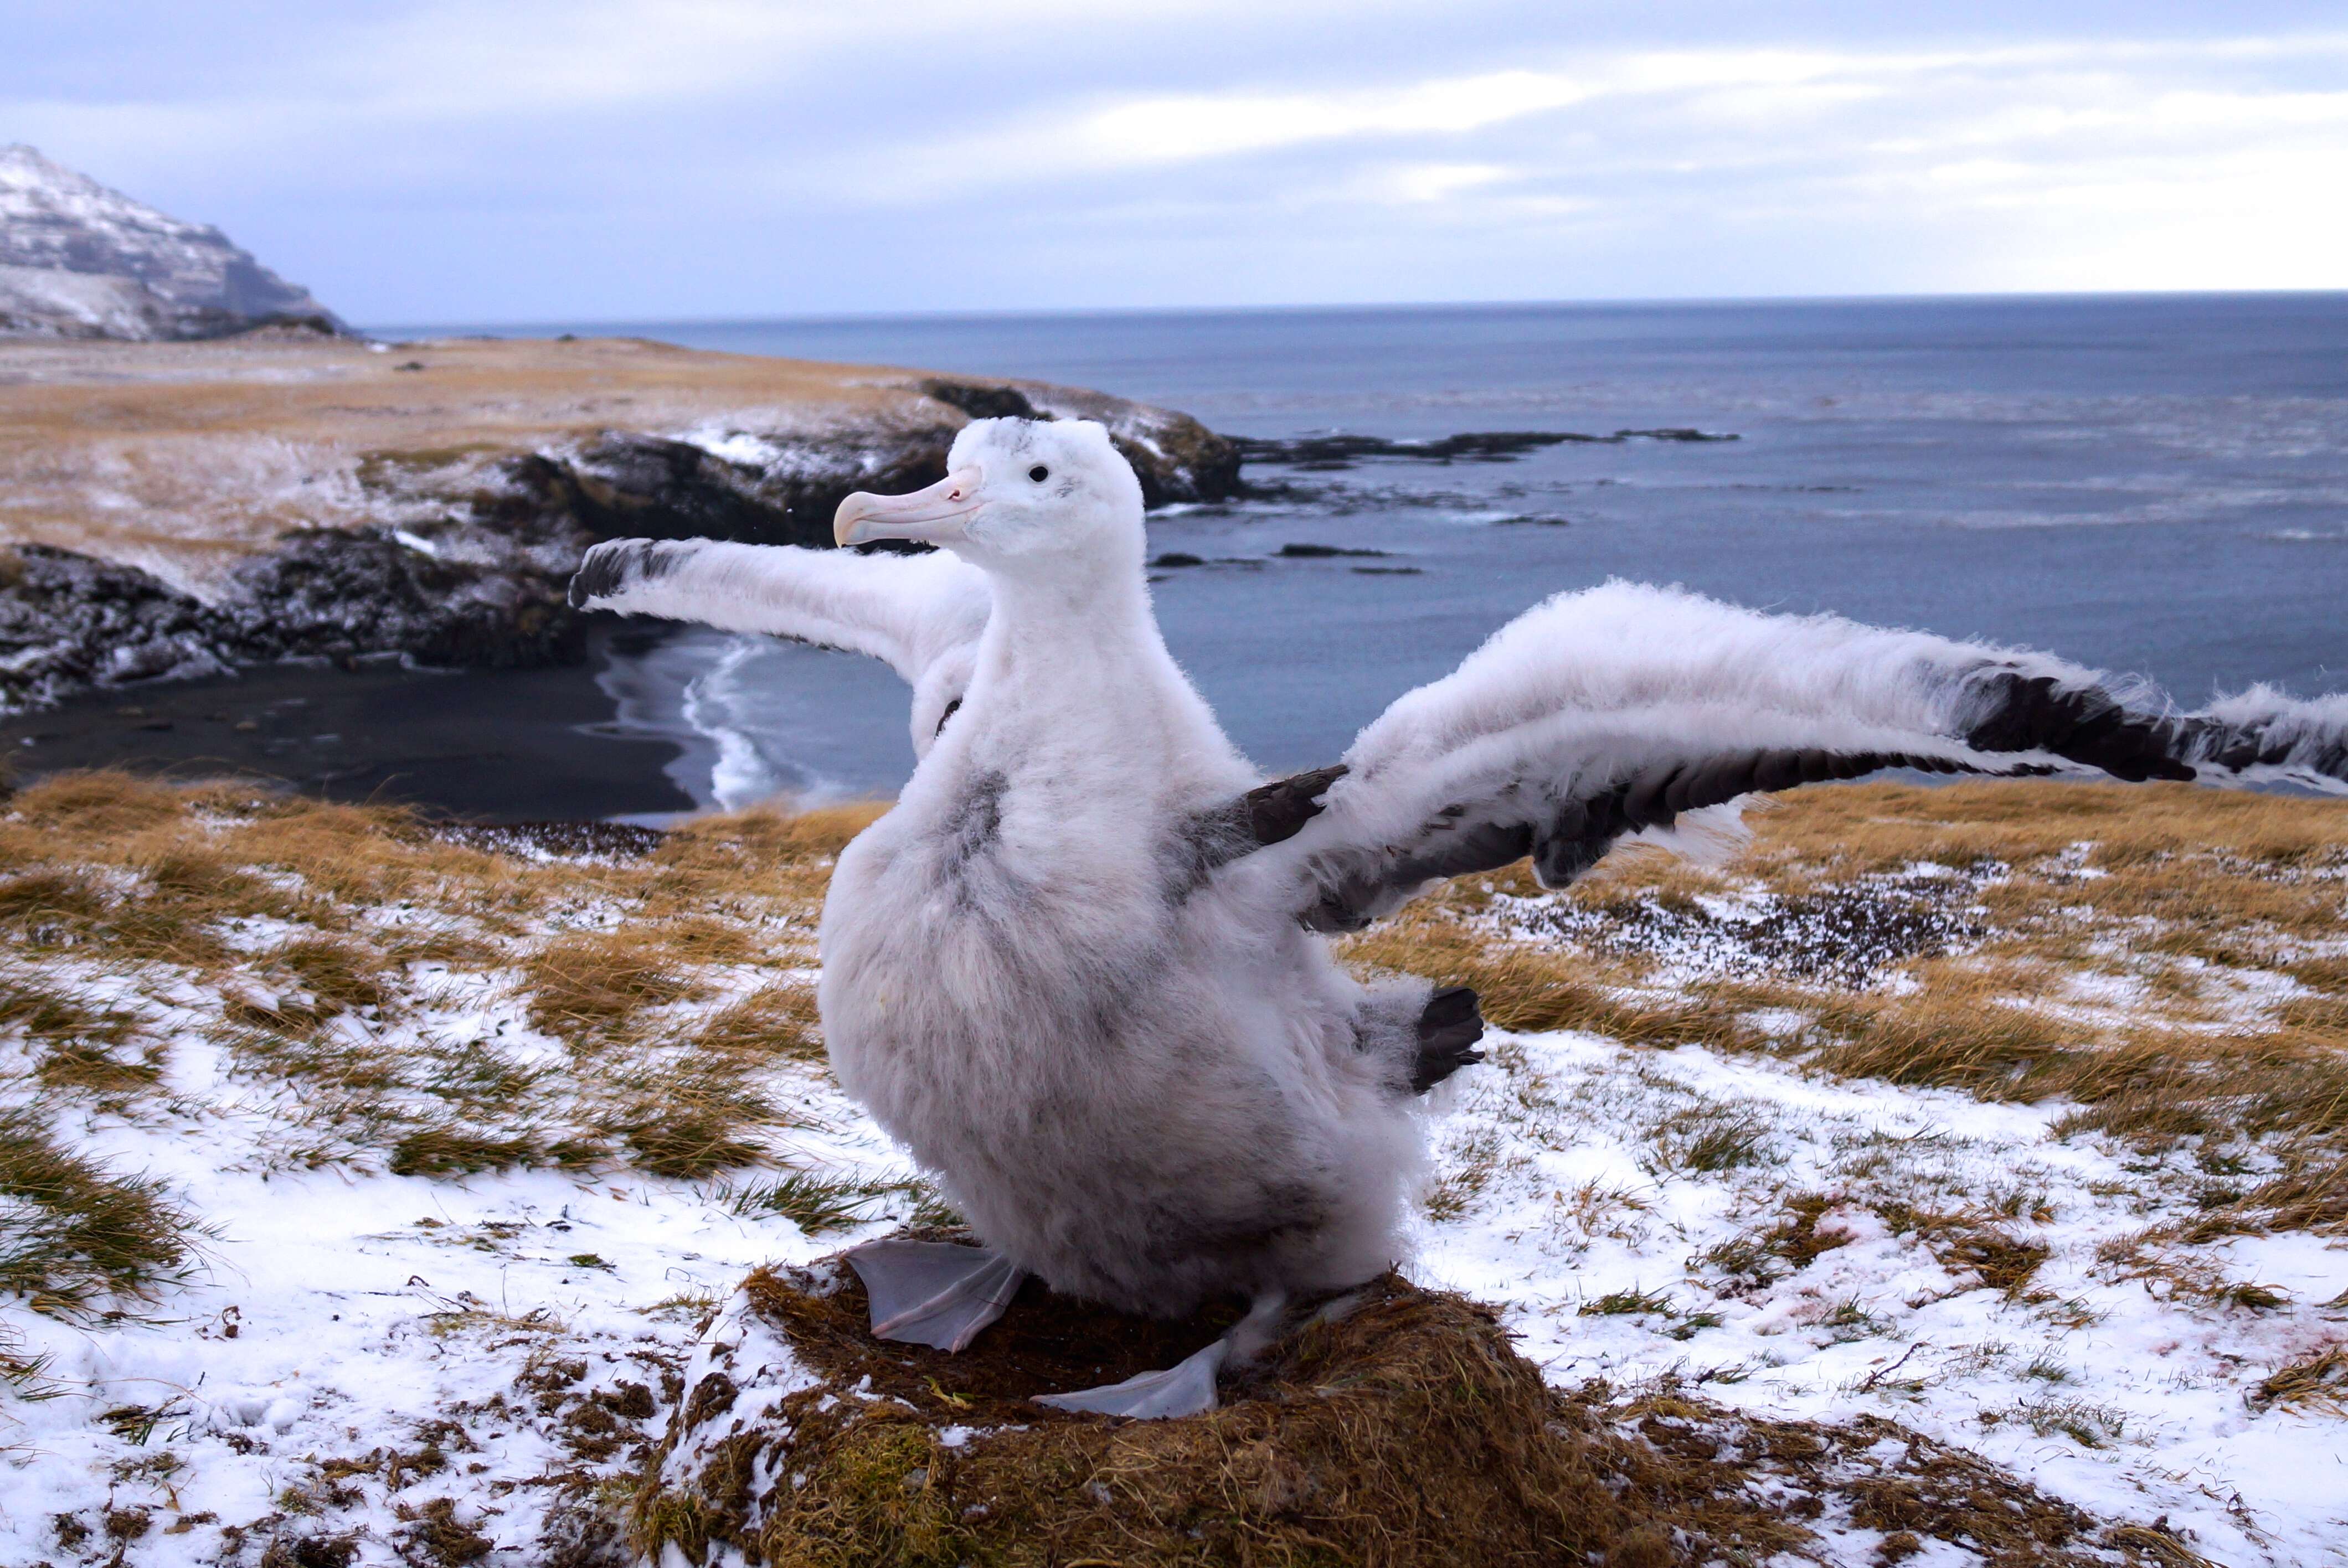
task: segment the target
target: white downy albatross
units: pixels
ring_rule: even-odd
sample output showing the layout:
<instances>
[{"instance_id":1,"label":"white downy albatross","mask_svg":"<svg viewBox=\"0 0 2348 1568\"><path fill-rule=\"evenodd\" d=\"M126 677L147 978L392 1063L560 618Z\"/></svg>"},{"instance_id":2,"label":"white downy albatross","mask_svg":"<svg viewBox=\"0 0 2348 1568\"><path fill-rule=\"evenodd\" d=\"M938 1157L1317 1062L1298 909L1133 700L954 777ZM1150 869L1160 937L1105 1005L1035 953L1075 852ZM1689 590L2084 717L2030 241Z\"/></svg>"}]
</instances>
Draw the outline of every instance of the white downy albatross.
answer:
<instances>
[{"instance_id":1,"label":"white downy albatross","mask_svg":"<svg viewBox=\"0 0 2348 1568\"><path fill-rule=\"evenodd\" d=\"M1267 1344L1292 1297L1354 1287L1397 1259L1406 1191L1421 1167L1420 1096L1479 1054L1473 993L1412 981L1364 984L1333 960L1323 933L1360 928L1446 877L1530 858L1544 886L1563 886L1626 837L1672 843L1675 827L1733 833L1739 796L1894 767L2010 775L2072 773L2348 788L2348 696L2297 702L2263 688L2180 715L2153 692L2043 655L1820 618L1764 616L1683 591L1616 583L1548 599L1501 630L1453 674L1402 697L1330 768L1269 783L1240 755L1166 650L1150 610L1138 483L1097 423L986 419L959 433L944 481L908 496L851 495L837 511L838 543L917 539L943 548L916 557L679 540L607 542L591 550L572 585L572 603L799 639L883 657L912 684L916 770L896 804L839 857L821 925L820 1018L839 1081L939 1180L986 1246L882 1241L852 1252L880 1335L957 1350L1002 1313L1026 1272L1061 1292L1166 1317L1235 1293L1256 1304L1233 1333L1174 1368L1046 1402L1135 1416L1211 1409L1218 1368Z\"/></svg>"}]
</instances>

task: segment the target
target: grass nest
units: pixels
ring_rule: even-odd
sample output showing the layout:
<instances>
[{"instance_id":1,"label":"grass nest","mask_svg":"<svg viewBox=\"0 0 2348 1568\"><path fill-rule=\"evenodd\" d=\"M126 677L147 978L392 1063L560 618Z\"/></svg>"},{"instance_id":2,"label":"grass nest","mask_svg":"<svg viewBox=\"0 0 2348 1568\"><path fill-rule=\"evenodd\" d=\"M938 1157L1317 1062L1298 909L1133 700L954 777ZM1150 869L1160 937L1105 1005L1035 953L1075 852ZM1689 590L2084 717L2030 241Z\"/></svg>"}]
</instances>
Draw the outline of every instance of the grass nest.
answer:
<instances>
[{"instance_id":1,"label":"grass nest","mask_svg":"<svg viewBox=\"0 0 2348 1568\"><path fill-rule=\"evenodd\" d=\"M1180 1419L1134 1420L1045 1409L1029 1396L1098 1385L1171 1363L1212 1340L1238 1316L1237 1303L1177 1324L1137 1319L1052 1294L1031 1279L1001 1321L959 1356L870 1338L866 1297L853 1273L837 1261L754 1273L707 1328L673 1424L632 1505L633 1543L651 1560L819 1568L840 1565L1139 1568L1146 1564L1596 1564L1622 1568L1812 1557L1822 1544L1805 1522L1843 1512L1882 1532L1894 1559L1923 1535L1987 1549L1999 1563L2193 1563L2171 1537L2137 1542L1988 1466L1879 1421L1851 1430L1742 1418L1670 1389L1627 1398L1600 1383L1560 1391L1514 1349L1491 1308L1386 1275L1357 1293L1348 1311L1290 1335L1257 1369L1225 1379L1221 1409Z\"/></svg>"}]
</instances>

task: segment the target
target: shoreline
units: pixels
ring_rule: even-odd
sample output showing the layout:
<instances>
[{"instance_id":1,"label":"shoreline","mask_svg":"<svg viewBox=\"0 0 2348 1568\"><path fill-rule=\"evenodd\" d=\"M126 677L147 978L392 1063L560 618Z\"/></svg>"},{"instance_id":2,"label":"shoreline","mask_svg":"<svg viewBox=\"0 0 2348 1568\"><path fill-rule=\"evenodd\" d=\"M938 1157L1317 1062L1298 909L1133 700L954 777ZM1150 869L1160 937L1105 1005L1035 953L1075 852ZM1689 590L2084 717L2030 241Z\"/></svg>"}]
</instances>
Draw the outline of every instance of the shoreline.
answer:
<instances>
[{"instance_id":1,"label":"shoreline","mask_svg":"<svg viewBox=\"0 0 2348 1568\"><path fill-rule=\"evenodd\" d=\"M592 627L585 661L519 670L439 670L375 659L345 668L314 660L247 667L231 674L154 682L88 692L49 708L0 716L0 745L13 785L60 772L103 767L182 779L235 776L271 782L304 794L346 803L396 802L433 816L489 822L655 819L695 810L698 804L672 780L668 766L684 749L678 742L615 727L616 703L602 683L616 641L660 634L630 628Z\"/></svg>"}]
</instances>

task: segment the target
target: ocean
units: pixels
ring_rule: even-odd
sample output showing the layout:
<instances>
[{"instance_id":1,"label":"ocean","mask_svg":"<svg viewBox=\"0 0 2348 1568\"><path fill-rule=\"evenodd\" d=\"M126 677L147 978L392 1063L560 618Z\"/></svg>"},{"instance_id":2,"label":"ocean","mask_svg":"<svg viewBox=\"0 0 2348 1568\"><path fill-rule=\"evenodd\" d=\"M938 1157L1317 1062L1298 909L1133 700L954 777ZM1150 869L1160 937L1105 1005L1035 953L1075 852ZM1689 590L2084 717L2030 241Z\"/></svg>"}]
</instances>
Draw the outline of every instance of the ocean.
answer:
<instances>
[{"instance_id":1,"label":"ocean","mask_svg":"<svg viewBox=\"0 0 2348 1568\"><path fill-rule=\"evenodd\" d=\"M1371 458L1344 466L1249 466L1263 497L1152 514L1151 551L1208 563L1158 569L1153 592L1169 645L1245 751L1272 771L1325 764L1395 696L1448 670L1505 620L1549 595L1618 578L1681 584L1740 604L1987 638L2152 678L2188 706L2258 681L2311 695L2348 682L2348 294L1970 299L1355 309L546 325L541 331L630 332L696 347L1047 379L1177 407L1229 434L1284 438L1331 432L1421 439L1464 432L1692 429L1736 440L1561 444L1501 461ZM884 667L850 655L696 630L611 655L602 681L616 712L605 733L675 741L672 776L696 802L733 805L778 793L836 796L892 792L912 766L902 687Z\"/></svg>"}]
</instances>

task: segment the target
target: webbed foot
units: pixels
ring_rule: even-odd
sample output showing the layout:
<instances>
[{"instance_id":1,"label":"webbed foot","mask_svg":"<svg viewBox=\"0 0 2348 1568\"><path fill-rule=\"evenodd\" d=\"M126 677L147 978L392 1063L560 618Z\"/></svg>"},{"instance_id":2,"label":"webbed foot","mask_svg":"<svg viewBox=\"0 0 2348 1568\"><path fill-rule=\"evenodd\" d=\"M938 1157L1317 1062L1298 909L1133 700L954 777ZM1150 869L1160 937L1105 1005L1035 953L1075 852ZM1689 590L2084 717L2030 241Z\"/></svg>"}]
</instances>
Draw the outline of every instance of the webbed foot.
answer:
<instances>
[{"instance_id":1,"label":"webbed foot","mask_svg":"<svg viewBox=\"0 0 2348 1568\"><path fill-rule=\"evenodd\" d=\"M1001 1317L1025 1277L1023 1271L1003 1255L985 1248L946 1243L885 1238L851 1249L845 1257L863 1283L870 1300L872 1333L879 1338L925 1345L953 1353L965 1348L983 1329Z\"/></svg>"},{"instance_id":2,"label":"webbed foot","mask_svg":"<svg viewBox=\"0 0 2348 1568\"><path fill-rule=\"evenodd\" d=\"M1201 1413L1218 1408L1217 1378L1227 1363L1250 1364L1273 1341L1289 1299L1285 1292L1269 1292L1258 1296L1246 1316L1218 1339L1170 1368L1142 1373L1119 1382L1069 1393L1032 1397L1035 1402L1067 1410L1097 1412L1138 1419L1161 1419Z\"/></svg>"},{"instance_id":3,"label":"webbed foot","mask_svg":"<svg viewBox=\"0 0 2348 1568\"><path fill-rule=\"evenodd\" d=\"M1094 1412L1141 1419L1170 1418L1199 1413L1217 1409L1216 1378L1232 1348L1229 1337L1218 1339L1171 1368L1142 1373L1117 1383L1062 1394L1035 1396L1035 1402L1066 1410Z\"/></svg>"}]
</instances>

